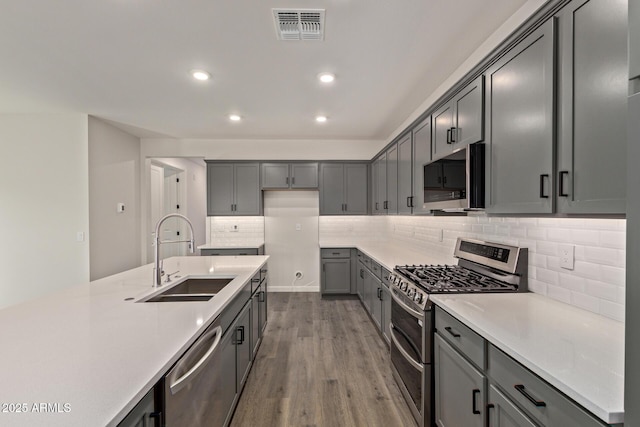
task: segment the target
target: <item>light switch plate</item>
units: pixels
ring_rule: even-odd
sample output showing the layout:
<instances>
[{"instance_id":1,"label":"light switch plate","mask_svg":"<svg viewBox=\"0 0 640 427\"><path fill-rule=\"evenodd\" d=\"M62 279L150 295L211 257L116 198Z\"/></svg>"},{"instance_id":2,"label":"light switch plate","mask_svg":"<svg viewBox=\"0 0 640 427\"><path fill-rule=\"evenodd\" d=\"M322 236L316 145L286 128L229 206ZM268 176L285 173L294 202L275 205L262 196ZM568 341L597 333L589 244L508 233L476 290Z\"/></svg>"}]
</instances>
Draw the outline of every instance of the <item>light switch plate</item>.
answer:
<instances>
[{"instance_id":1,"label":"light switch plate","mask_svg":"<svg viewBox=\"0 0 640 427\"><path fill-rule=\"evenodd\" d=\"M575 256L575 246L568 244L559 244L560 262L560 267L570 270L574 270Z\"/></svg>"}]
</instances>

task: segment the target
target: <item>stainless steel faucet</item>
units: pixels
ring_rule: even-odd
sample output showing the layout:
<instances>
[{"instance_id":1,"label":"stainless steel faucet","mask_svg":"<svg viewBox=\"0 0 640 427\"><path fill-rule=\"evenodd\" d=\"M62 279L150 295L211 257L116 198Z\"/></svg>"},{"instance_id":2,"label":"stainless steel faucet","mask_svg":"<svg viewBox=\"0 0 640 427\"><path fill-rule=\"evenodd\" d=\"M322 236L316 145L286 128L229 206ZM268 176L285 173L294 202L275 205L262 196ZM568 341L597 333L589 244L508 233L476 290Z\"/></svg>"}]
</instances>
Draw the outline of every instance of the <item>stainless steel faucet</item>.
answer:
<instances>
[{"instance_id":1,"label":"stainless steel faucet","mask_svg":"<svg viewBox=\"0 0 640 427\"><path fill-rule=\"evenodd\" d=\"M163 263L160 257L160 248L161 244L174 243L179 243L188 242L190 253L194 253L195 248L194 233L192 224L186 216L175 213L167 215L160 219L156 225L154 242L155 246L154 250L155 254L154 261L154 279L153 288L162 285ZM160 238L160 229L163 222L171 217L180 218L187 222L190 230L190 240L166 240L162 241Z\"/></svg>"}]
</instances>

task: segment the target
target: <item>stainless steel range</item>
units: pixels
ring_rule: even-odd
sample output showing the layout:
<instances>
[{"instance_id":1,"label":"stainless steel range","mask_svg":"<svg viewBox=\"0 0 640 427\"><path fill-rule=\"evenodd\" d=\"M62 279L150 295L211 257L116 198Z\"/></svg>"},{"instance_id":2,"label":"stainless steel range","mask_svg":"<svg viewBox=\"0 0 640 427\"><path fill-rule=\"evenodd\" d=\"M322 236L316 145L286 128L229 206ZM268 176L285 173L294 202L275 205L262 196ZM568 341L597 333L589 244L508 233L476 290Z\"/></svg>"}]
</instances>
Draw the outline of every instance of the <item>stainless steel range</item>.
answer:
<instances>
[{"instance_id":1,"label":"stainless steel range","mask_svg":"<svg viewBox=\"0 0 640 427\"><path fill-rule=\"evenodd\" d=\"M453 256L458 258L458 265L443 265L397 266L391 276L392 309L391 314L391 357L393 374L416 420L421 427L426 427L434 425L433 409L434 405L433 358L434 311L429 296L435 294L490 292L527 292L527 283L528 249L508 245L458 238Z\"/></svg>"}]
</instances>

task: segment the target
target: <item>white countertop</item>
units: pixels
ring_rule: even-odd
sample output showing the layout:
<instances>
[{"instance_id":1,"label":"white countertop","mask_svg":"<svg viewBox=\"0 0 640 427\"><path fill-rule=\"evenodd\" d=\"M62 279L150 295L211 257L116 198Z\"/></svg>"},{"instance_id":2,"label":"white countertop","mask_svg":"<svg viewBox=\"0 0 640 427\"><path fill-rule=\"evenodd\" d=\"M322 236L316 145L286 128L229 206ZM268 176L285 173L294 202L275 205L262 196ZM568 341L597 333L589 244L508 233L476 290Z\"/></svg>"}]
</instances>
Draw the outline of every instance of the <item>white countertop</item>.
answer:
<instances>
[{"instance_id":1,"label":"white countertop","mask_svg":"<svg viewBox=\"0 0 640 427\"><path fill-rule=\"evenodd\" d=\"M214 242L205 244L198 246L197 245L197 249L233 249L258 248L264 245L264 241L240 241L238 242L230 241L228 242Z\"/></svg>"},{"instance_id":2,"label":"white countertop","mask_svg":"<svg viewBox=\"0 0 640 427\"><path fill-rule=\"evenodd\" d=\"M624 324L613 320L534 293L516 294L481 294L431 295L432 301L509 355L607 423L622 423L624 415Z\"/></svg>"},{"instance_id":3,"label":"white countertop","mask_svg":"<svg viewBox=\"0 0 640 427\"><path fill-rule=\"evenodd\" d=\"M36 300L0 310L0 340L2 347L0 354L0 404L27 403L28 413L0 413L0 426L115 426L168 370L267 260L266 256L210 257L173 257L164 261L165 271L179 270L182 277L204 277L213 275L236 276L234 280L208 302L137 303L123 300L132 296L136 301L159 290L152 288L152 268L151 264L86 284L72 287ZM33 405L42 403L58 404L61 413L33 413ZM65 403L69 411L64 413Z\"/></svg>"},{"instance_id":4,"label":"white countertop","mask_svg":"<svg viewBox=\"0 0 640 427\"><path fill-rule=\"evenodd\" d=\"M356 248L363 252L391 272L397 265L418 264L447 264L458 263L451 254L446 254L428 253L421 250L415 249L405 246L380 242L346 240L332 239L325 239L320 241L320 248Z\"/></svg>"}]
</instances>

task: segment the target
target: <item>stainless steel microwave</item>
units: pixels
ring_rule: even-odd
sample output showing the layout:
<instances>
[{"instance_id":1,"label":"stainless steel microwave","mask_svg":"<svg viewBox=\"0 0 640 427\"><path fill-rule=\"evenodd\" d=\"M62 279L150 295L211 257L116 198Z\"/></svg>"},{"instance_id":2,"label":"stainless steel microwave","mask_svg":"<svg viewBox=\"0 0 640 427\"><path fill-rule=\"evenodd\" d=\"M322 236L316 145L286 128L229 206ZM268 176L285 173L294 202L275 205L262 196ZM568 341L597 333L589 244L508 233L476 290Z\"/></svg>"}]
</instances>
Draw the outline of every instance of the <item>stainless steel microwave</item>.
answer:
<instances>
[{"instance_id":1,"label":"stainless steel microwave","mask_svg":"<svg viewBox=\"0 0 640 427\"><path fill-rule=\"evenodd\" d=\"M437 210L448 211L476 210L485 208L485 143L475 143L467 146L443 158L424 165L423 183L424 199L424 209Z\"/></svg>"}]
</instances>

